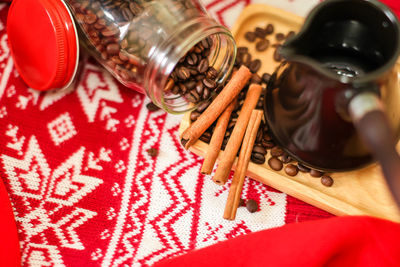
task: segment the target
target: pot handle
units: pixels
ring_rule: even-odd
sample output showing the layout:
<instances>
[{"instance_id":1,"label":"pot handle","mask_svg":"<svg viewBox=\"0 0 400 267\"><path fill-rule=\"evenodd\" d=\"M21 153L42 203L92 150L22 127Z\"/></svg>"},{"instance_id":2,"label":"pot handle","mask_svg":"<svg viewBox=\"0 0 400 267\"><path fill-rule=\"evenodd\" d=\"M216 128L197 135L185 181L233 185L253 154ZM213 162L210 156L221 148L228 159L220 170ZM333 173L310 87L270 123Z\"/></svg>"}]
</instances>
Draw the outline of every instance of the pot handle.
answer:
<instances>
[{"instance_id":1,"label":"pot handle","mask_svg":"<svg viewBox=\"0 0 400 267\"><path fill-rule=\"evenodd\" d=\"M396 140L388 119L384 111L382 102L377 95L371 92L364 92L353 97L349 104L349 113L361 139L381 166L383 174L399 208L400 206L400 157L396 150Z\"/></svg>"}]
</instances>

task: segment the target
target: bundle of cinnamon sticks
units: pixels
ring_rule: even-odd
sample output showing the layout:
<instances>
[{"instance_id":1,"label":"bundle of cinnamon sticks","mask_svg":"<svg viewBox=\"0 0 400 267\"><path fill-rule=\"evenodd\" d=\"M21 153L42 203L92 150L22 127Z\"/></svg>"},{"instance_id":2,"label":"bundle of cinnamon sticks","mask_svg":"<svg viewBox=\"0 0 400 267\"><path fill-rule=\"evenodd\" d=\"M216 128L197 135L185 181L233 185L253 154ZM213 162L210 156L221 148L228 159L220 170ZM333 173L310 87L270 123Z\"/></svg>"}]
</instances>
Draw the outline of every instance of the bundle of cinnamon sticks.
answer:
<instances>
[{"instance_id":1,"label":"bundle of cinnamon sticks","mask_svg":"<svg viewBox=\"0 0 400 267\"><path fill-rule=\"evenodd\" d=\"M237 163L237 167L231 184L224 214L225 219L233 220L236 215L236 211L238 207L245 176L249 163L251 154L259 127L263 114L261 110L255 110L258 101L262 91L262 87L257 84L251 84L248 90L238 118L218 165L214 176L212 179L216 184L223 185L227 182L228 177L236 158L237 152L241 149ZM216 121L216 125L210 141L202 167L201 172L205 174L211 174L220 151L231 114L237 104L237 99L239 94L249 81L252 75L248 68L242 65L239 70L235 72L231 79L219 94L201 115L182 133L181 140L182 145L187 149L196 142L199 137Z\"/></svg>"}]
</instances>

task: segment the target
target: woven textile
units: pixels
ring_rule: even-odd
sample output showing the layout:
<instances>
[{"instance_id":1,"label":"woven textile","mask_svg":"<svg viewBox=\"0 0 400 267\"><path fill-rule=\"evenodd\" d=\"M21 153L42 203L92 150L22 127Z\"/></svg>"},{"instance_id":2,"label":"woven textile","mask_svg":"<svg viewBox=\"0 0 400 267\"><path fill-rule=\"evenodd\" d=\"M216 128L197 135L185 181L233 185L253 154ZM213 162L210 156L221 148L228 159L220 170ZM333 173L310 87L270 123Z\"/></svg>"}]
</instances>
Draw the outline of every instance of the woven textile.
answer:
<instances>
[{"instance_id":1,"label":"woven textile","mask_svg":"<svg viewBox=\"0 0 400 267\"><path fill-rule=\"evenodd\" d=\"M229 186L220 187L214 184L209 177L200 174L201 158L183 149L178 140L178 128L182 116L169 115L162 111L151 112L146 109L147 99L142 95L122 86L93 61L86 62L81 71L79 80L74 87L64 91L40 93L26 86L15 69L9 53L5 29L8 6L2 3L0 10L0 176L4 182L12 202L19 235L23 266L143 266L233 237L290 223L332 216L327 213L250 179L246 180L243 192L244 198L253 198L260 204L260 211L251 214L241 207L234 222L221 219ZM263 2L275 5L303 16L317 0L249 1L216 0L204 2L209 12L227 26L231 26L243 7L251 2ZM158 157L152 157L146 152L151 147L159 150Z\"/></svg>"}]
</instances>

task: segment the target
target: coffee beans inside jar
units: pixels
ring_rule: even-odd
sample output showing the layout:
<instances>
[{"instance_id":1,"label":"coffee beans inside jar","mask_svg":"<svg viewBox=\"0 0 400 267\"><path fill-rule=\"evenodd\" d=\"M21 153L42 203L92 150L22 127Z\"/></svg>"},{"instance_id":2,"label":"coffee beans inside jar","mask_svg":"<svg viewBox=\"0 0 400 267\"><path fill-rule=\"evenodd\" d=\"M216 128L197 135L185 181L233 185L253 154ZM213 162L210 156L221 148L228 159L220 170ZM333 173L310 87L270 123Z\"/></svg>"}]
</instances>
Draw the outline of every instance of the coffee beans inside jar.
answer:
<instances>
[{"instance_id":1,"label":"coffee beans inside jar","mask_svg":"<svg viewBox=\"0 0 400 267\"><path fill-rule=\"evenodd\" d=\"M146 92L155 104L169 111L167 106L180 105L181 110L170 110L174 112L180 112L188 109L187 103L199 103L209 98L226 78L231 70L235 45L233 38L228 30L220 25L207 15L206 11L197 0L173 0L153 1L145 0L141 1L123 0L66 0L79 26L82 45L125 86ZM212 65L218 61L218 68ZM200 16L203 22L197 22ZM171 71L173 64L175 68Z\"/></svg>"},{"instance_id":2,"label":"coffee beans inside jar","mask_svg":"<svg viewBox=\"0 0 400 267\"><path fill-rule=\"evenodd\" d=\"M216 80L218 73L216 69L210 65L209 58L213 44L212 38L208 37L197 44L187 52L185 56L181 58L171 74L164 89L164 94L169 95L180 95L192 103L198 103L203 101L209 99L212 94L215 93L218 87Z\"/></svg>"}]
</instances>

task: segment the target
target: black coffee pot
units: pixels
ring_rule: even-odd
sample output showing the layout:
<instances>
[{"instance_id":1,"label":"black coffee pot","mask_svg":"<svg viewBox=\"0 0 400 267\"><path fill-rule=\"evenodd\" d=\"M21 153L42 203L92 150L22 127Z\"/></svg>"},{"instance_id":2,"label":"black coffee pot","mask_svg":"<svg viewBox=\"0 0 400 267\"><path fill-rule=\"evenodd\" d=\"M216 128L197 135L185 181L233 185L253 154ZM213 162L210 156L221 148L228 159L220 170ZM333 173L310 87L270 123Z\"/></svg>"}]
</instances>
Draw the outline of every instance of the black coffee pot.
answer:
<instances>
[{"instance_id":1,"label":"black coffee pot","mask_svg":"<svg viewBox=\"0 0 400 267\"><path fill-rule=\"evenodd\" d=\"M360 168L372 162L374 158L380 162L385 176L399 204L400 202L400 158L396 151L395 147L400 135L400 86L397 61L400 53L400 24L395 14L386 5L374 0L327 0L316 6L307 17L301 31L283 45L280 52L286 61L274 72L268 85L264 108L266 118L273 136L279 145L292 157L307 166L324 171L344 171Z\"/></svg>"}]
</instances>

